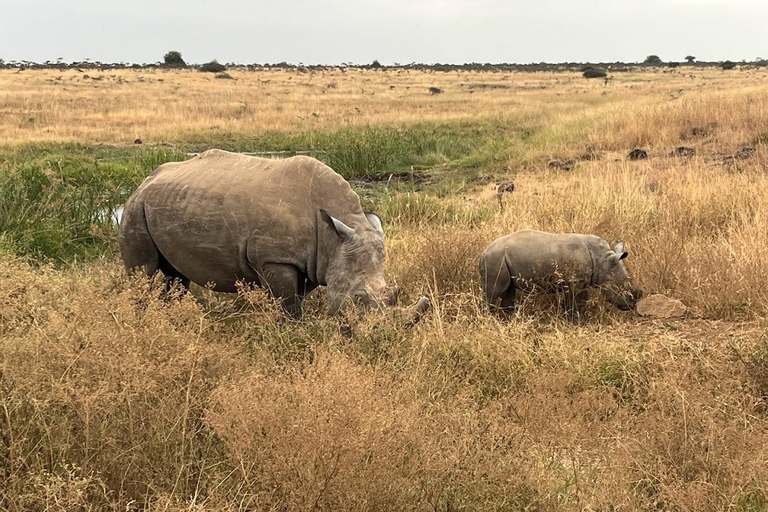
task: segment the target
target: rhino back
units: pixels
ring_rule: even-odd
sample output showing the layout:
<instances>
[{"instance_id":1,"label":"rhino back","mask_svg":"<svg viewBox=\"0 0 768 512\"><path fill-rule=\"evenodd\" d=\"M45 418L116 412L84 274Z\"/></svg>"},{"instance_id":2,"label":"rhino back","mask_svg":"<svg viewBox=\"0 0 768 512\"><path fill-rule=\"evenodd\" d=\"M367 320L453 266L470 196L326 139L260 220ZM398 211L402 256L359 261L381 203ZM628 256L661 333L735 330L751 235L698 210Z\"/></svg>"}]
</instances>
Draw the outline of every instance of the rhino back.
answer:
<instances>
[{"instance_id":1,"label":"rhino back","mask_svg":"<svg viewBox=\"0 0 768 512\"><path fill-rule=\"evenodd\" d=\"M522 230L498 239L487 250L503 253L509 271L517 286L523 289L528 289L534 286L542 288L551 288L563 281L571 283L589 283L592 276L592 261L588 247L600 238L594 236L568 233L556 234L532 230Z\"/></svg>"},{"instance_id":2,"label":"rhino back","mask_svg":"<svg viewBox=\"0 0 768 512\"><path fill-rule=\"evenodd\" d=\"M199 284L215 282L218 289L231 291L237 279L258 280L253 268L267 262L292 264L305 271L316 252L316 228L317 210L322 208L354 228L365 219L358 197L344 179L323 163L308 157L295 157L282 160L263 159L217 150L210 150L188 161L163 165L148 177L135 193L136 200L142 203L148 227L154 242L165 258L183 274ZM246 250L258 255L258 261L247 261Z\"/></svg>"}]
</instances>

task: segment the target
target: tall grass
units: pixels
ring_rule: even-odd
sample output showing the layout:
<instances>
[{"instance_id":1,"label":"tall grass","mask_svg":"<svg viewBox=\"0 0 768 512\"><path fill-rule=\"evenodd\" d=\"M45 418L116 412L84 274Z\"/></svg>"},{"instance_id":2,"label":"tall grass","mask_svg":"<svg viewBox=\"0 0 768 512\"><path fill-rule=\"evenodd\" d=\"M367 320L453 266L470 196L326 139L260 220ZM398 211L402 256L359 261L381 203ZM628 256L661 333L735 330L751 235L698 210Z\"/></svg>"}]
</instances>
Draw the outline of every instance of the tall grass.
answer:
<instances>
[{"instance_id":1,"label":"tall grass","mask_svg":"<svg viewBox=\"0 0 768 512\"><path fill-rule=\"evenodd\" d=\"M511 87L472 94L460 83L478 78L378 75L365 100L379 118L345 119L371 75L314 77L313 81L341 80L337 89L295 85L281 102L274 96L296 78L280 72L273 83L257 85L262 108L283 110L261 118L224 93L200 102L185 130L176 117L186 103L166 95L168 119L154 133L174 133L185 149L312 149L350 178L422 165L430 167L425 184L369 188L364 202L382 215L387 231L387 274L404 289L406 304L427 293L434 308L415 328L403 328L404 310L338 319L324 315L322 290L308 297L302 323L287 322L264 291L243 288L236 298L193 287L193 295L163 295L161 284L126 277L114 256L114 229L104 217L152 169L164 161L187 158L182 151L32 144L5 149L0 167L0 230L11 251L0 250L0 510L12 512L90 510L137 511L372 510L679 510L683 511L764 510L768 501L768 389L767 286L768 180L765 156L765 93L752 75L652 75L655 81L639 84L622 75L609 87L559 76L482 77ZM594 295L584 324L568 323L551 300L525 298L519 311L508 321L486 313L479 296L478 254L496 237L523 228L591 233L627 243L629 271L647 293L660 292L681 299L691 308L687 320L655 321L616 311ZM168 94L168 82L190 79L193 94L240 90L250 80L202 85L198 76L181 74L134 86ZM61 139L84 133L92 140L124 131L119 115L101 128L79 118L62 123ZM599 156L568 171L546 169L547 158L579 157L589 144ZM467 166L515 183L515 191L498 200L494 182L471 182ZM293 119L310 96L334 115ZM649 144L650 160L628 163L623 153L637 143ZM725 163L722 157L749 143L757 146L755 155ZM688 159L667 156L680 144L696 145L696 156ZM44 132L24 124L13 140L42 139ZM445 94L420 98L416 83L443 87ZM121 99L125 119L137 119L136 105ZM705 80L729 90L711 93L696 84ZM409 111L393 97L405 87ZM68 119L73 111L63 108L50 114ZM270 126L251 127L256 119L276 121ZM695 84L680 98L682 82ZM518 112L497 113L525 102ZM88 259L89 265L58 264Z\"/></svg>"},{"instance_id":2,"label":"tall grass","mask_svg":"<svg viewBox=\"0 0 768 512\"><path fill-rule=\"evenodd\" d=\"M74 145L52 145L8 149L0 159L0 236L2 243L18 253L38 258L68 261L93 257L113 249L116 231L112 214L128 197L145 176L158 165L167 161L188 158L184 153L165 150L145 150L134 152L93 148Z\"/></svg>"}]
</instances>

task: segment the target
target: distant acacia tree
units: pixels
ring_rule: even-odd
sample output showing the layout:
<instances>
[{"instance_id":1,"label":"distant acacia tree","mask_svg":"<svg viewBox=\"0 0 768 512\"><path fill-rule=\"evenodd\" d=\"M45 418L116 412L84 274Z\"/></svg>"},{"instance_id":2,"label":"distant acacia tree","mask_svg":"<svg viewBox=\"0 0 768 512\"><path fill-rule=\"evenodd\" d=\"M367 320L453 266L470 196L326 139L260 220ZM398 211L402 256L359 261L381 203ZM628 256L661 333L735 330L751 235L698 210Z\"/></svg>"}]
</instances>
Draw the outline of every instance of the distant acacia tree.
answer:
<instances>
[{"instance_id":1,"label":"distant acacia tree","mask_svg":"<svg viewBox=\"0 0 768 512\"><path fill-rule=\"evenodd\" d=\"M657 55L650 55L645 58L644 64L655 65L659 65L663 64L663 62L661 58Z\"/></svg>"},{"instance_id":2,"label":"distant acacia tree","mask_svg":"<svg viewBox=\"0 0 768 512\"><path fill-rule=\"evenodd\" d=\"M729 60L726 61L721 63L721 68L724 70L730 70L735 68L736 64L733 62Z\"/></svg>"},{"instance_id":3,"label":"distant acacia tree","mask_svg":"<svg viewBox=\"0 0 768 512\"><path fill-rule=\"evenodd\" d=\"M696 59L696 57L691 55L689 55L685 57L685 60L690 64L692 64Z\"/></svg>"},{"instance_id":4,"label":"distant acacia tree","mask_svg":"<svg viewBox=\"0 0 768 512\"><path fill-rule=\"evenodd\" d=\"M371 64L370 67L373 68L379 68L383 67L378 60L374 60Z\"/></svg>"},{"instance_id":5,"label":"distant acacia tree","mask_svg":"<svg viewBox=\"0 0 768 512\"><path fill-rule=\"evenodd\" d=\"M182 57L181 53L177 51L170 51L164 55L164 62L166 66L173 67L186 67L186 64Z\"/></svg>"}]
</instances>

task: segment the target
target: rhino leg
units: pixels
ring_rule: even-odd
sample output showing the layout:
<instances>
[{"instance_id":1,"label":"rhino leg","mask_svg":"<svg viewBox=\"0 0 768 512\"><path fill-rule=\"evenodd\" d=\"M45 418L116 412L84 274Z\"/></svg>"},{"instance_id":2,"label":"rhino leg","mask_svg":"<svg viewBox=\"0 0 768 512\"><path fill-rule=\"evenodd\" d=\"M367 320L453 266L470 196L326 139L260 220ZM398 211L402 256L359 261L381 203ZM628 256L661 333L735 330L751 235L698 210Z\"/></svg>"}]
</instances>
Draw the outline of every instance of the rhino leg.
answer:
<instances>
[{"instance_id":1,"label":"rhino leg","mask_svg":"<svg viewBox=\"0 0 768 512\"><path fill-rule=\"evenodd\" d=\"M271 295L282 300L282 306L286 313L292 317L298 319L302 317L302 299L305 292L306 281L297 268L291 265L283 264L264 264L261 268L259 274L259 279L263 287L267 288Z\"/></svg>"},{"instance_id":2,"label":"rhino leg","mask_svg":"<svg viewBox=\"0 0 768 512\"><path fill-rule=\"evenodd\" d=\"M159 265L159 270L163 275L167 277L165 288L166 292L170 291L175 283L179 283L185 291L190 289L189 288L191 280L182 274L174 267L160 254L159 257L160 262Z\"/></svg>"},{"instance_id":3,"label":"rhino leg","mask_svg":"<svg viewBox=\"0 0 768 512\"><path fill-rule=\"evenodd\" d=\"M151 278L159 272L168 278L165 285L165 290L169 292L175 281L179 282L185 289L189 288L190 280L184 276L165 259L155 244L149 232L143 208L134 206L125 210L121 223L121 227L119 239L120 251L126 271L131 274L142 268L146 275Z\"/></svg>"}]
</instances>

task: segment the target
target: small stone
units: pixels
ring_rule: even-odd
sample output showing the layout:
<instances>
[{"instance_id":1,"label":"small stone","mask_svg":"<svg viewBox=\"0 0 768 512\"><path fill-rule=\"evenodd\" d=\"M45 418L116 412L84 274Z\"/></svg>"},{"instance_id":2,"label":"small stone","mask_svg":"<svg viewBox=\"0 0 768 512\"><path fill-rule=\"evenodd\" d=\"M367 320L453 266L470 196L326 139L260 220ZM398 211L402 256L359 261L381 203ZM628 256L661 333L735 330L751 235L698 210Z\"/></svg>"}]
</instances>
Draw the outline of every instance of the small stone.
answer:
<instances>
[{"instance_id":1,"label":"small stone","mask_svg":"<svg viewBox=\"0 0 768 512\"><path fill-rule=\"evenodd\" d=\"M510 193L514 192L515 188L515 186L513 182L509 181L508 182L504 182L500 183L497 187L497 195L501 196L502 195L506 193Z\"/></svg>"},{"instance_id":2,"label":"small stone","mask_svg":"<svg viewBox=\"0 0 768 512\"><path fill-rule=\"evenodd\" d=\"M695 148L691 147L679 146L673 151L671 156L686 157L694 157L696 152Z\"/></svg>"},{"instance_id":3,"label":"small stone","mask_svg":"<svg viewBox=\"0 0 768 512\"><path fill-rule=\"evenodd\" d=\"M556 160L556 159L548 162L548 167L551 168L561 168L563 164L560 160Z\"/></svg>"},{"instance_id":4,"label":"small stone","mask_svg":"<svg viewBox=\"0 0 768 512\"><path fill-rule=\"evenodd\" d=\"M739 159L747 159L752 157L757 151L755 147L750 146L746 146L739 150L734 156L734 158Z\"/></svg>"},{"instance_id":5,"label":"small stone","mask_svg":"<svg viewBox=\"0 0 768 512\"><path fill-rule=\"evenodd\" d=\"M683 317L687 311L687 307L679 300L667 297L661 294L653 294L639 301L636 306L638 314L642 316L657 318L676 318Z\"/></svg>"},{"instance_id":6,"label":"small stone","mask_svg":"<svg viewBox=\"0 0 768 512\"><path fill-rule=\"evenodd\" d=\"M137 138L134 140L134 144L139 145L143 143L142 140L143 139Z\"/></svg>"}]
</instances>

